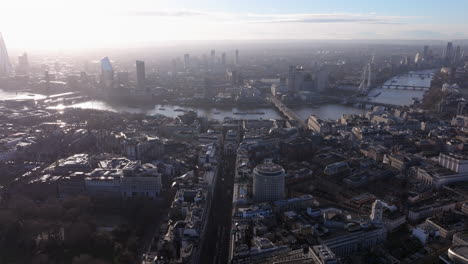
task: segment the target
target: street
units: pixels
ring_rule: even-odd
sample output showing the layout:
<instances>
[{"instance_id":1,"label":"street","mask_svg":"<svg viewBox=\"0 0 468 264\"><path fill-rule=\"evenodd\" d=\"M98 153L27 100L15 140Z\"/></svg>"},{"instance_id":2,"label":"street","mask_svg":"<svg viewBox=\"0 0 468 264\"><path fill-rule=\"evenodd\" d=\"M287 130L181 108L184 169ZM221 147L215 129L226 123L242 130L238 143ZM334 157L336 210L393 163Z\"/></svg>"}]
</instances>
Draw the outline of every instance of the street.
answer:
<instances>
[{"instance_id":1,"label":"street","mask_svg":"<svg viewBox=\"0 0 468 264\"><path fill-rule=\"evenodd\" d=\"M202 245L200 257L198 263L206 264L211 263L215 264L222 263L228 263L231 223L232 205L232 195L234 180L234 174L235 156L231 157L223 156L222 162L219 168L219 174L217 178L213 196L212 206L209 217L207 229L205 233L204 244Z\"/></svg>"}]
</instances>

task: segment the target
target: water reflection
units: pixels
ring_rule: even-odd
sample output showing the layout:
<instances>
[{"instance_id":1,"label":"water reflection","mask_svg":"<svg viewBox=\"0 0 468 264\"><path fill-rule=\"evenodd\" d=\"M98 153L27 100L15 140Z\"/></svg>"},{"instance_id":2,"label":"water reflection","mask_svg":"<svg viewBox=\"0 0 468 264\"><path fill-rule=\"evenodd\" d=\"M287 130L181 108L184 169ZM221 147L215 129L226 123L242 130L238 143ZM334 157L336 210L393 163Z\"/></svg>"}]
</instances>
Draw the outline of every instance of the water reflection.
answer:
<instances>
[{"instance_id":1,"label":"water reflection","mask_svg":"<svg viewBox=\"0 0 468 264\"><path fill-rule=\"evenodd\" d=\"M412 98L422 99L424 95L425 91L404 90L394 89L377 88L371 91L370 96L370 100L377 102L398 105L412 105ZM430 87L433 74L434 74L435 70L423 70L421 71L410 72L409 74L397 76L385 82L383 86L390 85L415 86L422 87ZM432 77L422 76L419 76L420 73L424 75L428 74ZM376 95L379 94L377 97L372 97L372 95Z\"/></svg>"},{"instance_id":2,"label":"water reflection","mask_svg":"<svg viewBox=\"0 0 468 264\"><path fill-rule=\"evenodd\" d=\"M163 105L157 104L153 106L131 107L120 104L111 104L107 102L98 100L94 100L70 105L60 105L50 108L55 109L63 109L71 107L77 108L103 110L117 112L140 113L151 115L159 114L170 117L175 117L186 111L191 110L197 112L199 116L205 116L209 119L218 120L222 120L226 117L236 119L281 119L282 115L272 108L264 108L247 109L236 107L218 108L190 107L186 107L175 105ZM301 106L292 108L303 121L311 115L316 115L323 119L330 119L335 120L341 117L342 114L359 114L368 110L349 106L334 104L326 104L313 107L309 106ZM408 105L412 103L412 98L415 97L420 99L424 96L424 91L403 90L397 90L378 88L371 91L370 100L378 102L400 105ZM417 75L400 75L389 80L384 84L401 85L411 85L425 87L430 87L431 78L426 77L422 78ZM24 93L7 92L0 90L0 98L8 100L13 99L23 99L28 98L41 99L46 97L42 95L36 95ZM434 70L410 72L416 74L422 73L425 74L433 74ZM245 113L241 115L234 113ZM379 96L372 97L373 94Z\"/></svg>"},{"instance_id":3,"label":"water reflection","mask_svg":"<svg viewBox=\"0 0 468 264\"><path fill-rule=\"evenodd\" d=\"M46 98L46 96L38 94L29 93L23 92L17 92L5 91L0 89L0 100L15 100L32 99L37 100Z\"/></svg>"},{"instance_id":4,"label":"water reflection","mask_svg":"<svg viewBox=\"0 0 468 264\"><path fill-rule=\"evenodd\" d=\"M158 114L170 117L175 117L187 111L193 111L197 112L199 116L205 116L209 119L218 120L222 120L226 117L236 119L282 119L281 115L275 110L271 108L262 108L248 109L235 107L227 108L214 108L192 107L188 107L173 105L165 105L157 104L152 107L131 107L120 105L113 105L103 101L95 100L67 106L61 105L52 108L57 109L62 109L68 107L87 109L103 110L116 112L139 113L150 115L154 115Z\"/></svg>"}]
</instances>

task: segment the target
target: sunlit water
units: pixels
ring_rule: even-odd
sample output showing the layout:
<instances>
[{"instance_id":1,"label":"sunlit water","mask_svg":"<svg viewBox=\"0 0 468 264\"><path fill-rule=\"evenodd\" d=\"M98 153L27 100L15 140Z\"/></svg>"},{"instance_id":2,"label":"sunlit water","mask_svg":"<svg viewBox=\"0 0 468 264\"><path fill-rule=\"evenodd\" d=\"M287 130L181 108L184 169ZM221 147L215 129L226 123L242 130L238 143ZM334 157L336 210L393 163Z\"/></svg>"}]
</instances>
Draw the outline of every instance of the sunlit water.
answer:
<instances>
[{"instance_id":1,"label":"sunlit water","mask_svg":"<svg viewBox=\"0 0 468 264\"><path fill-rule=\"evenodd\" d=\"M139 107L137 108L119 105L112 105L103 101L90 101L68 106L60 105L52 108L61 109L71 107L86 109L93 109L117 112L140 113L151 115L161 114L162 115L172 117L176 117L184 112L175 110L193 111L197 112L199 116L205 116L209 119L218 120L223 120L224 118L243 119L280 119L283 117L274 108L251 108L247 109L234 107L230 108L209 108L187 107L172 105L162 105L158 104L153 107L145 108ZM343 113L352 114L359 114L365 112L366 110L358 108L336 104L326 104L315 107L303 106L292 109L297 113L299 117L305 120L311 115L316 115L324 119L332 119L334 120L340 118ZM249 114L241 115L234 114L241 112L246 112ZM248 112L260 112L264 114L253 114Z\"/></svg>"},{"instance_id":2,"label":"sunlit water","mask_svg":"<svg viewBox=\"0 0 468 264\"><path fill-rule=\"evenodd\" d=\"M61 109L71 107L86 109L93 109L117 112L138 113L142 113L148 115L154 115L158 114L170 117L175 117L187 111L195 111L200 116L204 116L209 119L222 120L225 118L242 119L281 119L281 116L278 112L271 108L240 108L236 107L218 108L192 107L187 107L168 104L164 105L158 104L152 107L132 107L121 105L108 103L103 101L94 100L92 101L85 102L67 106L59 105L54 109ZM234 114L236 113L249 113L247 114Z\"/></svg>"},{"instance_id":3,"label":"sunlit water","mask_svg":"<svg viewBox=\"0 0 468 264\"><path fill-rule=\"evenodd\" d=\"M425 91L403 90L378 88L373 90L372 90L371 94L375 94L380 93L377 97L370 97L372 101L383 103L398 105L408 105L412 104L412 98L422 99L424 95ZM425 77L405 75L400 75L389 80L384 83L384 85L402 85L409 86L430 87L432 77ZM411 72L409 73L424 74L429 74L433 75L435 71L433 70L425 70L421 71Z\"/></svg>"},{"instance_id":4,"label":"sunlit water","mask_svg":"<svg viewBox=\"0 0 468 264\"><path fill-rule=\"evenodd\" d=\"M235 107L214 108L198 107L186 107L174 105L158 105L147 107L132 107L120 104L113 104L103 101L95 100L69 105L60 105L49 108L53 109L76 108L103 110L117 112L140 113L150 115L154 115L158 114L170 117L176 117L184 112L175 110L193 111L197 112L199 116L205 116L209 119L218 120L222 120L226 118L241 119L280 119L283 117L275 109L262 107L253 109L251 108L247 109ZM301 106L292 108L297 114L301 118L305 120L311 115L316 115L323 119L330 119L335 120L341 117L342 114L359 114L368 110L359 108L337 104L326 104L313 107L307 106ZM401 90L395 90L378 88L370 92L374 94L381 93L376 97L371 97L371 100L378 102L400 105L405 105L412 104L412 97L422 98L425 91ZM413 76L403 75L388 80L385 84L402 85L413 85L426 87L430 87L431 78L422 78L418 76ZM0 100L25 99L30 98L41 99L46 96L34 94L9 92L0 90ZM433 69L426 71L419 71L416 73L434 73ZM241 115L235 115L240 112L246 112L249 114ZM252 112L260 113L264 114L252 114Z\"/></svg>"},{"instance_id":5,"label":"sunlit water","mask_svg":"<svg viewBox=\"0 0 468 264\"><path fill-rule=\"evenodd\" d=\"M0 89L0 100L13 100L32 99L38 100L40 99L44 99L46 96L38 94L35 94L23 92L17 92L5 91Z\"/></svg>"}]
</instances>

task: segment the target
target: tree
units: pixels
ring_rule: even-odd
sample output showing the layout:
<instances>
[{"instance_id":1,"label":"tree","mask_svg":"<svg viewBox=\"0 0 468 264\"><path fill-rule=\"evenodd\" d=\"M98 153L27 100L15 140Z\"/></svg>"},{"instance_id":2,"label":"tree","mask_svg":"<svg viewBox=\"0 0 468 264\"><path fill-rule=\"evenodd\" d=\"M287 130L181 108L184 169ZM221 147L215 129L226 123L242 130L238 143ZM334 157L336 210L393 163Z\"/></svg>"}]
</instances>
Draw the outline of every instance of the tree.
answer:
<instances>
[{"instance_id":1,"label":"tree","mask_svg":"<svg viewBox=\"0 0 468 264\"><path fill-rule=\"evenodd\" d=\"M109 262L96 258L86 254L82 254L73 258L72 264L109 264Z\"/></svg>"},{"instance_id":2,"label":"tree","mask_svg":"<svg viewBox=\"0 0 468 264\"><path fill-rule=\"evenodd\" d=\"M114 244L110 235L111 234L105 233L98 233L94 236L93 243L93 244L91 252L92 252L94 256L104 259L112 259L114 251Z\"/></svg>"}]
</instances>

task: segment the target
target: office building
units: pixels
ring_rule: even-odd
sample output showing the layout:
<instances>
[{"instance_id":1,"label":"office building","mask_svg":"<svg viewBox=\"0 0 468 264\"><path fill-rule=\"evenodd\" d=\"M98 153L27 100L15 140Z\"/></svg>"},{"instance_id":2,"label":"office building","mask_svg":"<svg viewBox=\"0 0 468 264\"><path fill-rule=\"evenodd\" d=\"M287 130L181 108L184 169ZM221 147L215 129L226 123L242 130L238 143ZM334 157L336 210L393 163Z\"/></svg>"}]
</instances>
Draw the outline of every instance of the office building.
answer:
<instances>
[{"instance_id":1,"label":"office building","mask_svg":"<svg viewBox=\"0 0 468 264\"><path fill-rule=\"evenodd\" d=\"M438 160L440 165L457 173L468 173L468 157L462 155L458 155L453 153L440 153L439 156Z\"/></svg>"},{"instance_id":2,"label":"office building","mask_svg":"<svg viewBox=\"0 0 468 264\"><path fill-rule=\"evenodd\" d=\"M457 63L461 60L462 57L461 50L460 46L457 46L457 47L454 54L453 60L456 64Z\"/></svg>"},{"instance_id":3,"label":"office building","mask_svg":"<svg viewBox=\"0 0 468 264\"><path fill-rule=\"evenodd\" d=\"M183 60L184 64L184 69L187 70L189 68L190 64L190 57L188 53L186 54L184 54L184 62Z\"/></svg>"},{"instance_id":4,"label":"office building","mask_svg":"<svg viewBox=\"0 0 468 264\"><path fill-rule=\"evenodd\" d=\"M108 57L104 57L106 58L101 59L101 83L104 87L105 88L113 88L114 80L114 71L111 63Z\"/></svg>"},{"instance_id":5,"label":"office building","mask_svg":"<svg viewBox=\"0 0 468 264\"><path fill-rule=\"evenodd\" d=\"M226 54L227 53L223 52L221 58L221 62L224 67L226 64Z\"/></svg>"},{"instance_id":6,"label":"office building","mask_svg":"<svg viewBox=\"0 0 468 264\"><path fill-rule=\"evenodd\" d=\"M127 86L129 83L129 73L125 71L126 72L118 72L117 75L117 81L119 86Z\"/></svg>"},{"instance_id":7,"label":"office building","mask_svg":"<svg viewBox=\"0 0 468 264\"><path fill-rule=\"evenodd\" d=\"M235 58L234 63L235 65L239 65L239 50L235 50Z\"/></svg>"},{"instance_id":8,"label":"office building","mask_svg":"<svg viewBox=\"0 0 468 264\"><path fill-rule=\"evenodd\" d=\"M317 245L309 249L311 252L312 263L317 264L336 264L339 262L338 261L335 255L327 246L323 245Z\"/></svg>"},{"instance_id":9,"label":"office building","mask_svg":"<svg viewBox=\"0 0 468 264\"><path fill-rule=\"evenodd\" d=\"M215 57L215 50L213 50L215 49L211 50L210 57L210 63L211 67L214 67L216 58Z\"/></svg>"},{"instance_id":10,"label":"office building","mask_svg":"<svg viewBox=\"0 0 468 264\"><path fill-rule=\"evenodd\" d=\"M304 83L304 70L302 66L294 67L296 66L291 66L289 67L288 78L288 92L293 92L291 93L297 92L303 89Z\"/></svg>"},{"instance_id":11,"label":"office building","mask_svg":"<svg viewBox=\"0 0 468 264\"><path fill-rule=\"evenodd\" d=\"M271 202L284 199L285 195L285 170L279 165L275 164L271 162L266 162L266 163L259 165L254 169L253 190L253 197L256 202Z\"/></svg>"},{"instance_id":12,"label":"office building","mask_svg":"<svg viewBox=\"0 0 468 264\"><path fill-rule=\"evenodd\" d=\"M145 91L146 81L145 65L144 61L136 61L136 65L137 81L137 86L140 91Z\"/></svg>"},{"instance_id":13,"label":"office building","mask_svg":"<svg viewBox=\"0 0 468 264\"><path fill-rule=\"evenodd\" d=\"M421 63L423 58L419 52L417 53L416 53L414 61L415 64Z\"/></svg>"},{"instance_id":14,"label":"office building","mask_svg":"<svg viewBox=\"0 0 468 264\"><path fill-rule=\"evenodd\" d=\"M28 57L27 53L24 53L18 57L18 65L16 73L18 75L25 75L29 73L29 64Z\"/></svg>"},{"instance_id":15,"label":"office building","mask_svg":"<svg viewBox=\"0 0 468 264\"><path fill-rule=\"evenodd\" d=\"M10 62L8 54L4 40L2 35L0 32L0 76L6 76L10 75L12 71L12 67Z\"/></svg>"},{"instance_id":16,"label":"office building","mask_svg":"<svg viewBox=\"0 0 468 264\"><path fill-rule=\"evenodd\" d=\"M429 55L429 46L425 45L424 48L423 54L423 58L427 60Z\"/></svg>"},{"instance_id":17,"label":"office building","mask_svg":"<svg viewBox=\"0 0 468 264\"><path fill-rule=\"evenodd\" d=\"M448 42L443 54L444 62L447 63L451 63L454 56L453 44L452 42Z\"/></svg>"},{"instance_id":18,"label":"office building","mask_svg":"<svg viewBox=\"0 0 468 264\"><path fill-rule=\"evenodd\" d=\"M322 91L326 89L328 82L328 73L326 70L322 69L319 70L314 73L314 72L305 71L303 66L290 66L288 73L287 84L288 92L292 93L296 93L300 91L310 91L314 89L318 91Z\"/></svg>"},{"instance_id":19,"label":"office building","mask_svg":"<svg viewBox=\"0 0 468 264\"><path fill-rule=\"evenodd\" d=\"M321 92L325 91L328 87L329 72L327 70L323 69L320 69L315 72L315 89L317 92Z\"/></svg>"}]
</instances>

